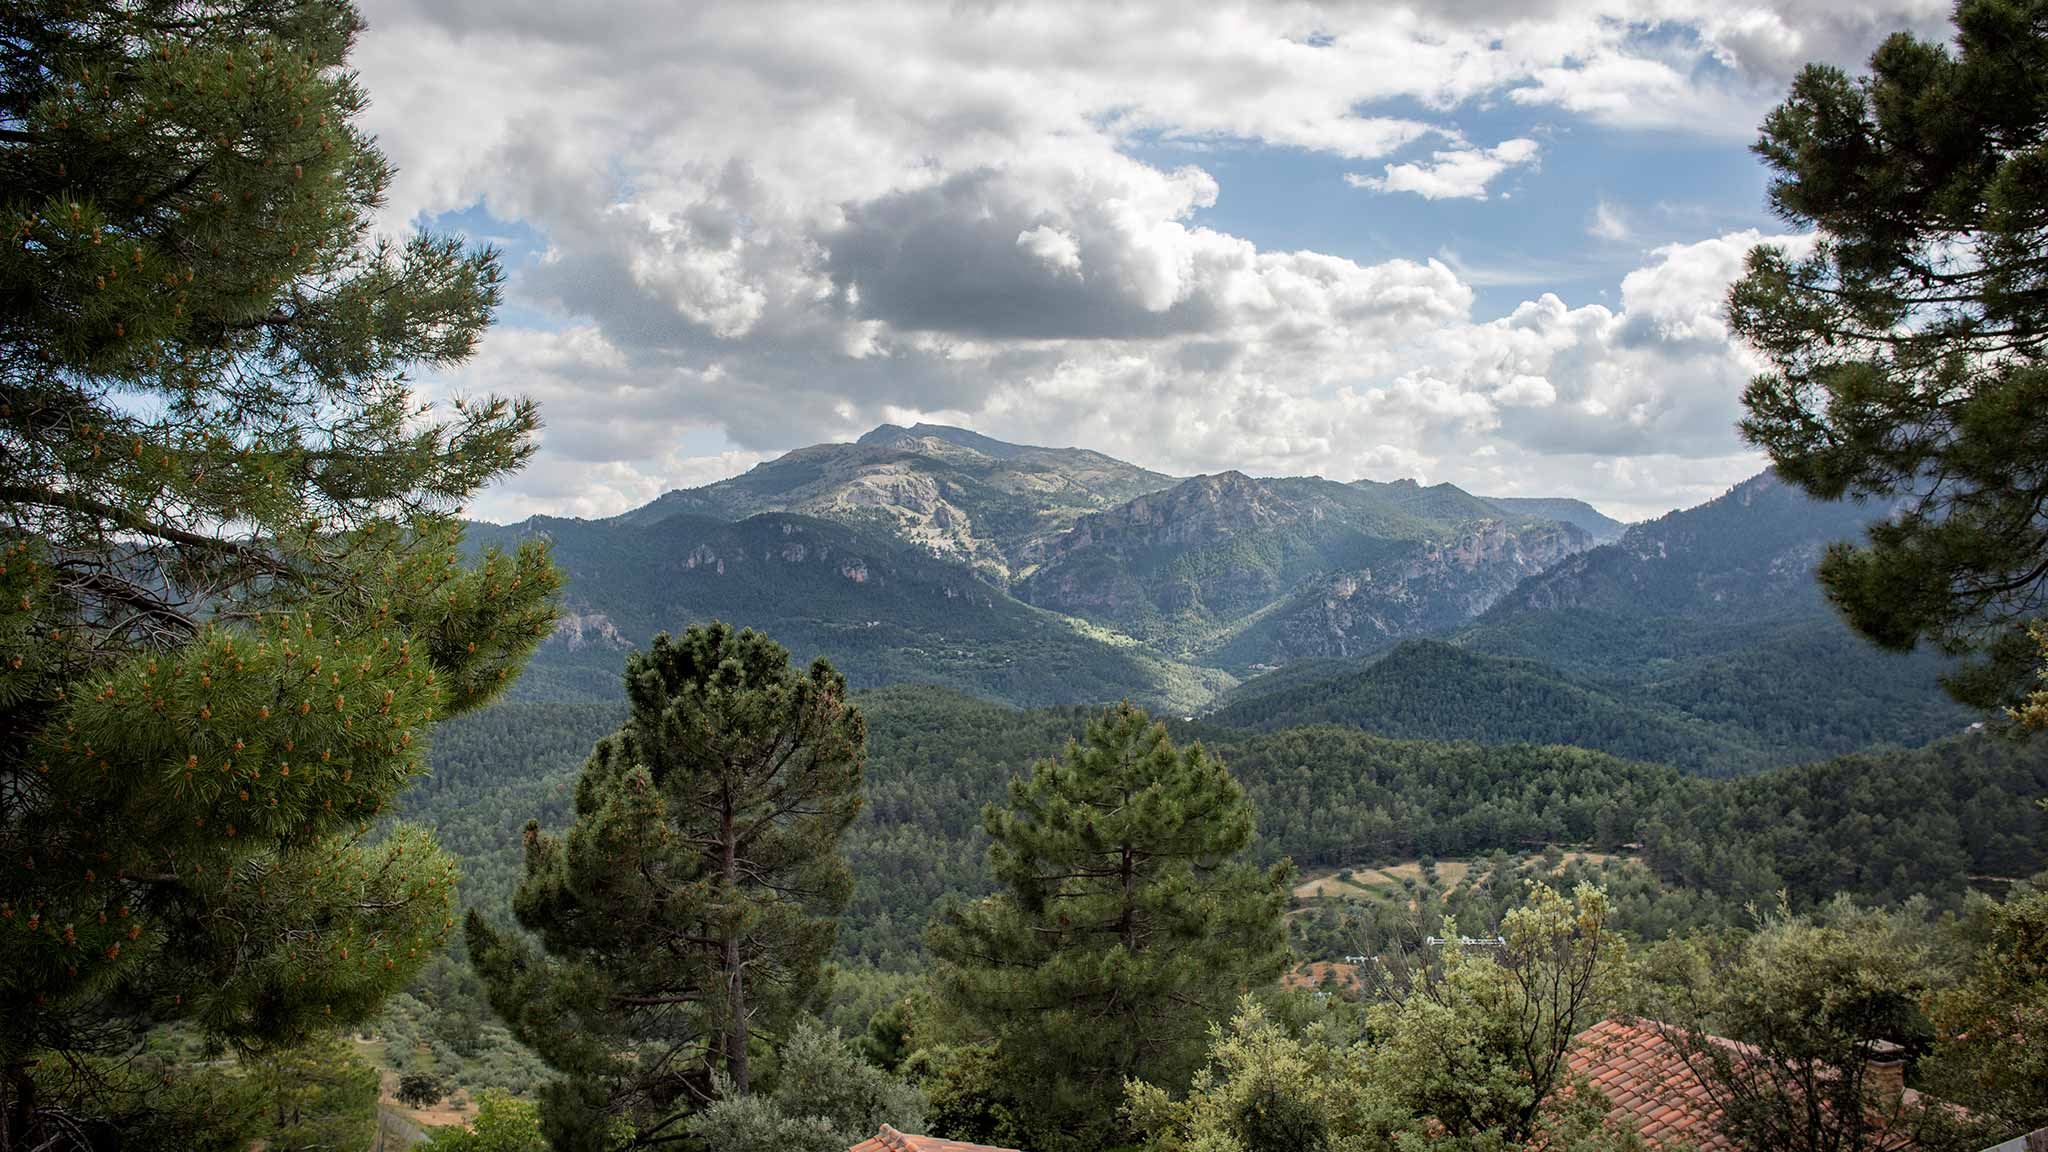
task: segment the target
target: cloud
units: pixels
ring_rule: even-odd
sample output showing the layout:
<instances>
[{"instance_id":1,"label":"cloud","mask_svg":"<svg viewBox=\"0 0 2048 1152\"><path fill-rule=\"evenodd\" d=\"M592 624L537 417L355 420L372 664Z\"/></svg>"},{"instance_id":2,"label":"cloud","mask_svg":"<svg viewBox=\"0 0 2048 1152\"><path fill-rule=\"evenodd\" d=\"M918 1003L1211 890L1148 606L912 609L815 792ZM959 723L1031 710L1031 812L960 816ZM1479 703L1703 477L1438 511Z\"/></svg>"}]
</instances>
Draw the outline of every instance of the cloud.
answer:
<instances>
[{"instance_id":1,"label":"cloud","mask_svg":"<svg viewBox=\"0 0 2048 1152\"><path fill-rule=\"evenodd\" d=\"M1387 164L1383 177L1369 177L1347 172L1345 180L1354 187L1381 192L1411 192L1428 199L1487 199L1489 185L1508 169L1534 163L1540 148L1533 138L1509 139L1490 149L1460 148L1434 152L1427 163Z\"/></svg>"},{"instance_id":2,"label":"cloud","mask_svg":"<svg viewBox=\"0 0 2048 1152\"><path fill-rule=\"evenodd\" d=\"M1539 408L1553 405L1557 399L1557 390L1548 380L1540 376L1517 374L1493 393L1493 400L1502 406Z\"/></svg>"},{"instance_id":3,"label":"cloud","mask_svg":"<svg viewBox=\"0 0 2048 1152\"><path fill-rule=\"evenodd\" d=\"M1597 203L1587 227L1587 233L1597 238L1610 241L1622 241L1630 238L1632 230L1621 209L1603 197Z\"/></svg>"},{"instance_id":4,"label":"cloud","mask_svg":"<svg viewBox=\"0 0 2048 1152\"><path fill-rule=\"evenodd\" d=\"M704 429L708 411L725 413L724 428L743 427L739 397L779 398L759 420L843 427L847 436L876 421L947 420L1018 441L1084 445L1176 474L1239 468L1256 473L1447 480L1478 491L1559 493L1589 499L1616 514L1650 514L1706 496L1762 466L1732 438L1742 385L1759 365L1727 339L1719 301L1755 243L1808 243L1745 232L1660 249L1622 284L1619 306L1572 305L1544 294L1490 320L1470 317L1470 291L1441 263L1363 265L1330 256L1242 251L1245 263L1200 288L1217 315L1200 330L1013 341L890 334L881 361L891 388L842 374L828 389L806 384L800 356L783 365L760 355L699 369L635 357L585 326L557 333L497 332L448 389L475 392L492 380L519 379L549 416L540 461L482 510L512 519L537 509L587 515L620 511L675 486L707 482L774 454L773 447L681 454L661 448ZM785 431L784 448L821 437ZM925 380L905 388L897 375Z\"/></svg>"},{"instance_id":5,"label":"cloud","mask_svg":"<svg viewBox=\"0 0 2048 1152\"><path fill-rule=\"evenodd\" d=\"M1078 243L1072 235L1050 225L1042 225L1018 234L1017 245L1029 252L1050 268L1079 276L1081 266Z\"/></svg>"},{"instance_id":6,"label":"cloud","mask_svg":"<svg viewBox=\"0 0 2048 1152\"><path fill-rule=\"evenodd\" d=\"M354 59L374 100L365 118L399 169L384 224L479 204L543 237L544 253L512 270L509 315L469 366L427 384L435 391L519 391L540 399L548 424L536 463L488 500L507 516L542 508L597 515L781 450L927 414L1018 439L1089 445L1162 468L1385 476L1402 472L1640 501L1678 493L1694 460L1714 484L1745 460L1729 429L1747 364L1715 316L1747 235L1655 252L1610 309L1539 295L1502 315L1472 316L1477 277L1433 259L1365 259L1259 244L1214 224L1229 170L1202 166L1203 148L1287 149L1333 158L1395 191L1477 197L1537 154L1529 136L1475 147L1458 118L1497 106L1536 110L1565 128L1746 133L1805 59L1854 64L1890 26L1939 24L1947 0L1467 0L1230 6L905 3L888 7L621 0L601 17L551 0L365 0L370 26ZM1641 460L1624 482L1588 462ZM1518 259L1517 253L1472 252L1474 268Z\"/></svg>"}]
</instances>

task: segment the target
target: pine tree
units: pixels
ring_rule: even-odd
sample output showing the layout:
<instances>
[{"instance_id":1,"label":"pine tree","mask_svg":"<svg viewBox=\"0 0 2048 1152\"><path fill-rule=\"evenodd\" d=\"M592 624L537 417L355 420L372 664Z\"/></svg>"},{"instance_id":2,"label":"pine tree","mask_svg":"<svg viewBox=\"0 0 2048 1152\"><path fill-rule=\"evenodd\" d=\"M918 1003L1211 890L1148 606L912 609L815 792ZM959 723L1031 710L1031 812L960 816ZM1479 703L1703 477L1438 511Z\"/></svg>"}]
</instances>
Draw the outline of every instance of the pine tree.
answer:
<instances>
[{"instance_id":1,"label":"pine tree","mask_svg":"<svg viewBox=\"0 0 2048 1152\"><path fill-rule=\"evenodd\" d=\"M577 782L574 826L560 839L527 825L526 874L513 904L519 923L539 938L545 956L473 913L466 924L470 948L493 1005L520 1038L565 1076L543 1094L543 1122L557 1149L602 1148L620 1118L639 1142L675 1139L692 1111L721 1094L720 1079L738 1096L750 1091L755 1044L782 1041L802 1008L815 1001L851 882L838 842L860 807L866 733L864 717L847 701L845 680L822 659L802 673L791 667L788 652L765 636L716 623L667 636L627 659L628 720L596 746Z\"/></svg>"},{"instance_id":2,"label":"pine tree","mask_svg":"<svg viewBox=\"0 0 2048 1152\"><path fill-rule=\"evenodd\" d=\"M1176 750L1163 725L1127 702L1104 713L1062 757L1038 762L1027 778L1012 780L1007 810L990 806L984 814L998 894L943 914L930 931L935 986L943 1003L996 1041L1016 1085L1030 1085L1032 1108L1045 1133L1031 1146L1099 1146L1116 1114L1127 1077L1177 1088L1197 1065L1210 1024L1227 1017L1240 993L1278 977L1286 958L1282 918L1293 868L1285 861L1263 871L1240 859L1254 839L1253 812L1241 786L1199 744Z\"/></svg>"},{"instance_id":3,"label":"pine tree","mask_svg":"<svg viewBox=\"0 0 2048 1152\"><path fill-rule=\"evenodd\" d=\"M1927 639L1952 654L1978 657L1948 682L1958 699L1982 707L2016 704L2030 683L2036 648L2026 629L2048 590L2048 229L2048 105L2039 80L2048 70L2048 0L1964 0L1956 6L1954 48L1899 32L1872 54L1869 75L1855 79L1832 66L1808 65L1764 124L1755 150L1776 173L1770 200L1782 218L1817 235L1811 254L1799 259L1772 245L1756 248L1729 298L1732 327L1770 361L1745 394L1744 436L1765 450L1782 475L1821 499L1868 498L1892 511L1869 529L1867 544L1832 546L1818 569L1828 594L1862 635L1901 651Z\"/></svg>"},{"instance_id":4,"label":"pine tree","mask_svg":"<svg viewBox=\"0 0 2048 1152\"><path fill-rule=\"evenodd\" d=\"M292 1044L327 1025L362 1020L439 948L451 925L453 865L422 832L369 833L420 765L428 725L491 699L551 627L557 576L540 549L463 561L459 504L527 459L538 420L531 405L484 398L441 418L414 401L405 374L465 359L499 299L496 256L428 235L395 246L370 234L391 170L354 121L366 98L344 65L361 20L342 0L26 0L0 9L0 433L0 1073L0 1148L28 1146L54 1113L91 1118L93 1076L63 1077L152 1022L185 1019L247 1052Z\"/></svg>"}]
</instances>

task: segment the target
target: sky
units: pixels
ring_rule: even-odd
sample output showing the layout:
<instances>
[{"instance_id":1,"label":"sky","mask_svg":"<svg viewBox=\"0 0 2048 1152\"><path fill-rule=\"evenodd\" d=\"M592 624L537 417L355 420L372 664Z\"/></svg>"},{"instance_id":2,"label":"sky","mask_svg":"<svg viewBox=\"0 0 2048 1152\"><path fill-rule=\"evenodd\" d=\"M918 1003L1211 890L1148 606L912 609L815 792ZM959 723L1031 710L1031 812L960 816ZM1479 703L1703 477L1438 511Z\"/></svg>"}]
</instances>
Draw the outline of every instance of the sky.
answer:
<instances>
[{"instance_id":1,"label":"sky","mask_svg":"<svg viewBox=\"0 0 2048 1152\"><path fill-rule=\"evenodd\" d=\"M1735 432L1742 387L1760 365L1726 330L1721 301L1752 246L1810 242L1767 208L1768 173L1749 151L1758 123L1807 61L1855 68L1894 30L1943 37L1948 0L1437 0L1433 3L826 3L510 0L363 0L368 26L353 59L373 100L362 121L400 171L380 225L457 232L501 248L509 276L506 305L469 364L417 382L429 397L510 393L538 399L545 424L536 458L469 509L481 519L610 515L809 444L852 439L879 423L949 422L1014 442L1085 447L1176 475L1221 471L1453 483L1482 494L1575 496L1628 520L1702 502L1763 467Z\"/></svg>"}]
</instances>

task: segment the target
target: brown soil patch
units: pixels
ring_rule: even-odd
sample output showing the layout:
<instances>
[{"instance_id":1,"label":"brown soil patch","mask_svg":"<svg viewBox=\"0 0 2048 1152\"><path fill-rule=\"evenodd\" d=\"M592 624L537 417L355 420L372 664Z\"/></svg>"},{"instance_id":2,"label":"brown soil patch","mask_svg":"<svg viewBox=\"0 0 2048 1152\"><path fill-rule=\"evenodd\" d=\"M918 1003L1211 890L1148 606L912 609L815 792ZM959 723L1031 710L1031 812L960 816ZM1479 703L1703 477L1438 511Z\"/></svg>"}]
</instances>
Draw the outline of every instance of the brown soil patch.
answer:
<instances>
[{"instance_id":1,"label":"brown soil patch","mask_svg":"<svg viewBox=\"0 0 2048 1152\"><path fill-rule=\"evenodd\" d=\"M1326 976L1333 977L1340 987L1352 991L1360 991L1363 987L1358 966L1346 963L1318 961L1296 966L1283 976L1283 986L1290 988L1318 989Z\"/></svg>"},{"instance_id":2,"label":"brown soil patch","mask_svg":"<svg viewBox=\"0 0 2048 1152\"><path fill-rule=\"evenodd\" d=\"M378 1068L380 1080L380 1104L391 1112L423 1128L451 1125L467 1125L477 1114L478 1108L465 1089L454 1088L436 1104L426 1108L413 1108L399 1101L396 1094L400 1076L397 1071L382 1064L383 1046L378 1042L366 1042L359 1039L355 1041L360 1056Z\"/></svg>"}]
</instances>

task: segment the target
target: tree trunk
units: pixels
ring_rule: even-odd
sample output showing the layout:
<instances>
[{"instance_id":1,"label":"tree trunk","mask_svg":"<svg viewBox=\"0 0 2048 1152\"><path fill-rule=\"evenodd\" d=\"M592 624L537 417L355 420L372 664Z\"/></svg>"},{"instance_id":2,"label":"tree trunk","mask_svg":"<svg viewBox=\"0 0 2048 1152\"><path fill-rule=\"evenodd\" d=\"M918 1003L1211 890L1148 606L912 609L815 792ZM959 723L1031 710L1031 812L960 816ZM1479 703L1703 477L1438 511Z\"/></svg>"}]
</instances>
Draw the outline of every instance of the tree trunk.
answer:
<instances>
[{"instance_id":1,"label":"tree trunk","mask_svg":"<svg viewBox=\"0 0 2048 1152\"><path fill-rule=\"evenodd\" d=\"M13 1152L16 1148L26 1148L35 1111L35 1089L26 1064L16 1063L8 1065L0 1075L0 1152Z\"/></svg>"},{"instance_id":2,"label":"tree trunk","mask_svg":"<svg viewBox=\"0 0 2048 1152\"><path fill-rule=\"evenodd\" d=\"M1122 846L1119 876L1122 890L1122 902L1118 928L1119 938L1127 952L1134 951L1135 928L1135 903L1134 899L1135 879L1132 847L1127 844Z\"/></svg>"},{"instance_id":3,"label":"tree trunk","mask_svg":"<svg viewBox=\"0 0 2048 1152\"><path fill-rule=\"evenodd\" d=\"M726 1038L727 1071L737 1095L745 1095L749 1090L748 1026L744 985L737 928L730 925L724 928L723 959L727 983L728 1019ZM721 813L722 869L728 902L737 898L738 875L733 807L728 794Z\"/></svg>"},{"instance_id":4,"label":"tree trunk","mask_svg":"<svg viewBox=\"0 0 2048 1152\"><path fill-rule=\"evenodd\" d=\"M15 1146L26 1146L29 1141L29 1117L35 1113L35 1089L29 1080L29 1070L19 1064L9 1064L0 1073L0 1152L14 1152Z\"/></svg>"}]
</instances>

